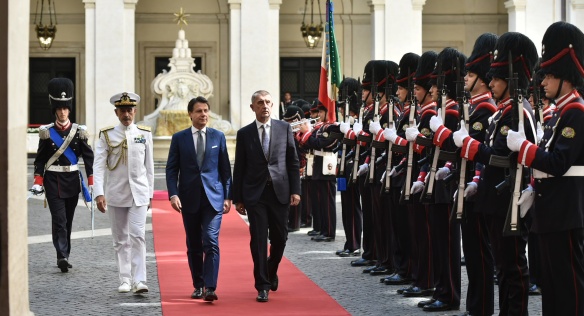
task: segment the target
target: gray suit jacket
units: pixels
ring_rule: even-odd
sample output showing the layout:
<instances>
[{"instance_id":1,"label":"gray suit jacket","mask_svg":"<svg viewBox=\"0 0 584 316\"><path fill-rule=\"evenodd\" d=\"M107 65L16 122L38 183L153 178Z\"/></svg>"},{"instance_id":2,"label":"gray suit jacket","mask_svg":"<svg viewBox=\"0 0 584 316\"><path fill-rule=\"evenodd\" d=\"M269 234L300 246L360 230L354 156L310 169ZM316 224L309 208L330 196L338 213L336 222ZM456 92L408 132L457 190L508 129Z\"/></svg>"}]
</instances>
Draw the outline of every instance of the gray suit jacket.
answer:
<instances>
[{"instance_id":1,"label":"gray suit jacket","mask_svg":"<svg viewBox=\"0 0 584 316\"><path fill-rule=\"evenodd\" d=\"M278 201L283 204L289 204L291 194L300 194L300 185L299 162L296 151L294 139L290 125L285 122L272 119L271 128L269 161L264 156L255 121L239 130L237 134L235 160L232 190L233 203L243 202L247 206L255 205L259 201L268 178L271 177Z\"/></svg>"}]
</instances>

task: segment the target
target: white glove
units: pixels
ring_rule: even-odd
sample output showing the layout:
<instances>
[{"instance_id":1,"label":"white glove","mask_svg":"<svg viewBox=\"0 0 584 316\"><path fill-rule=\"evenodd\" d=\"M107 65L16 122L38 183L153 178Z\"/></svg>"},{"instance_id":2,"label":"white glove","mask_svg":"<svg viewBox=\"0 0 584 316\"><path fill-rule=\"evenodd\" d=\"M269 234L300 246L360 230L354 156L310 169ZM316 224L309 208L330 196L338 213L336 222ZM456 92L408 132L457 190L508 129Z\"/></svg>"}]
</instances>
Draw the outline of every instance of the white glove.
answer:
<instances>
[{"instance_id":1,"label":"white glove","mask_svg":"<svg viewBox=\"0 0 584 316\"><path fill-rule=\"evenodd\" d=\"M468 132L466 129L464 122L462 122L459 130L453 133L453 140L456 146L458 147L462 147L463 145L464 139L469 136Z\"/></svg>"},{"instance_id":2,"label":"white glove","mask_svg":"<svg viewBox=\"0 0 584 316\"><path fill-rule=\"evenodd\" d=\"M442 109L438 109L438 111L437 116L432 116L430 120L430 129L434 132L442 125L444 124L441 115Z\"/></svg>"},{"instance_id":3,"label":"white glove","mask_svg":"<svg viewBox=\"0 0 584 316\"><path fill-rule=\"evenodd\" d=\"M518 132L514 132L516 131L509 130L507 136L507 146L510 150L515 152L519 152L523 143L526 139L523 129L519 129L521 130Z\"/></svg>"},{"instance_id":4,"label":"white glove","mask_svg":"<svg viewBox=\"0 0 584 316\"><path fill-rule=\"evenodd\" d=\"M522 191L521 194L520 198L517 204L520 208L520 214L521 218L525 218L524 217L527 213L533 204L535 196L534 197L534 192L532 187L529 183L527 187L527 188Z\"/></svg>"},{"instance_id":5,"label":"white glove","mask_svg":"<svg viewBox=\"0 0 584 316\"><path fill-rule=\"evenodd\" d=\"M339 125L340 130L345 136L347 133L350 129L350 125L349 123L341 122Z\"/></svg>"},{"instance_id":6,"label":"white glove","mask_svg":"<svg viewBox=\"0 0 584 316\"><path fill-rule=\"evenodd\" d=\"M36 192L40 192L42 193L44 191L42 186L38 184L34 184L31 189L32 191Z\"/></svg>"},{"instance_id":7,"label":"white glove","mask_svg":"<svg viewBox=\"0 0 584 316\"><path fill-rule=\"evenodd\" d=\"M442 167L438 169L435 175L435 179L438 180L444 180L450 173L450 169L447 167Z\"/></svg>"},{"instance_id":8,"label":"white glove","mask_svg":"<svg viewBox=\"0 0 584 316\"><path fill-rule=\"evenodd\" d=\"M363 127L362 123L358 122L354 123L353 127L353 131L354 131L356 135L360 135L358 134L362 131Z\"/></svg>"},{"instance_id":9,"label":"white glove","mask_svg":"<svg viewBox=\"0 0 584 316\"><path fill-rule=\"evenodd\" d=\"M360 165L357 173L357 176L359 176L363 175L367 173L369 169L369 164L367 163L363 163L365 164Z\"/></svg>"},{"instance_id":10,"label":"white glove","mask_svg":"<svg viewBox=\"0 0 584 316\"><path fill-rule=\"evenodd\" d=\"M471 197L476 194L478 186L476 182L470 182L466 184L468 185L467 186L464 192L464 197Z\"/></svg>"},{"instance_id":11,"label":"white glove","mask_svg":"<svg viewBox=\"0 0 584 316\"><path fill-rule=\"evenodd\" d=\"M406 139L411 142L415 141L418 135L419 135L419 131L417 127L408 127L406 130Z\"/></svg>"},{"instance_id":12,"label":"white glove","mask_svg":"<svg viewBox=\"0 0 584 316\"><path fill-rule=\"evenodd\" d=\"M390 127L391 128L385 128L383 134L384 138L389 141L393 143L394 143L397 138L397 135L396 130L393 124L393 122Z\"/></svg>"},{"instance_id":13,"label":"white glove","mask_svg":"<svg viewBox=\"0 0 584 316\"><path fill-rule=\"evenodd\" d=\"M420 181L415 181L412 186L411 189L410 193L412 194L416 194L423 191L425 185L424 182Z\"/></svg>"},{"instance_id":14,"label":"white glove","mask_svg":"<svg viewBox=\"0 0 584 316\"><path fill-rule=\"evenodd\" d=\"M382 184L386 183L385 182L386 171L384 171L381 177L380 182Z\"/></svg>"},{"instance_id":15,"label":"white glove","mask_svg":"<svg viewBox=\"0 0 584 316\"><path fill-rule=\"evenodd\" d=\"M352 116L350 116L349 119L349 124L352 125L355 123L355 118Z\"/></svg>"},{"instance_id":16,"label":"white glove","mask_svg":"<svg viewBox=\"0 0 584 316\"><path fill-rule=\"evenodd\" d=\"M375 135L382 129L380 123L378 122L371 122L369 126L369 131L371 132Z\"/></svg>"},{"instance_id":17,"label":"white glove","mask_svg":"<svg viewBox=\"0 0 584 316\"><path fill-rule=\"evenodd\" d=\"M543 137L544 136L544 132L542 128L542 126L540 122L537 122L536 132L537 136L537 143L539 143Z\"/></svg>"},{"instance_id":18,"label":"white glove","mask_svg":"<svg viewBox=\"0 0 584 316\"><path fill-rule=\"evenodd\" d=\"M400 171L397 171L397 166L394 166L391 170L389 174L389 176L394 177L402 173L404 169L403 167Z\"/></svg>"}]
</instances>

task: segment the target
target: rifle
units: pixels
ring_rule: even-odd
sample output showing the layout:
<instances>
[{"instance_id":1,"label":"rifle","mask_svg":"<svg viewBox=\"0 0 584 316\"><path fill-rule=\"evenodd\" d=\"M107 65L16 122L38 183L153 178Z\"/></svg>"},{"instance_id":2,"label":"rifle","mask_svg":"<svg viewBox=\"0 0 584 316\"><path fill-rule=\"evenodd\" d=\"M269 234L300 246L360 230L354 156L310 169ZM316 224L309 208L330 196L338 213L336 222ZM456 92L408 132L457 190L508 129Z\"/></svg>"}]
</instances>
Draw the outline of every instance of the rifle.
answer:
<instances>
[{"instance_id":1,"label":"rifle","mask_svg":"<svg viewBox=\"0 0 584 316\"><path fill-rule=\"evenodd\" d=\"M413 169L413 158L414 142L409 142L408 147L408 154L407 165L406 178L402 198L407 201L410 197L411 184ZM416 126L416 121L415 117L416 111L416 99L415 99L413 83L410 77L408 77L408 87L410 95L410 111L408 121L410 127ZM410 70L408 68L408 74L410 74Z\"/></svg>"},{"instance_id":2,"label":"rifle","mask_svg":"<svg viewBox=\"0 0 584 316\"><path fill-rule=\"evenodd\" d=\"M432 142L428 144L428 148L434 147L432 154L432 163L429 172L427 180L428 182L424 189L422 194L420 200L424 202L431 202L434 186L435 180L435 176L437 169L438 162L440 154L440 147L434 146ZM445 87L444 82L445 76L442 70L442 64L440 61L437 65L437 86L438 94L437 111L444 110L441 113L442 121L444 122L446 110L442 108L446 105L447 92L446 91L447 87ZM433 134L430 138L418 137L426 141L433 138Z\"/></svg>"},{"instance_id":3,"label":"rifle","mask_svg":"<svg viewBox=\"0 0 584 316\"><path fill-rule=\"evenodd\" d=\"M456 220L462 220L464 209L464 194L466 182L467 164L467 159L461 157L459 165L459 177L458 188L456 192L452 213L456 215ZM461 119L460 126L464 125L467 131L469 130L469 104L464 92L464 80L461 80L460 69L460 59L457 57L457 69L458 69L456 85L457 100L459 107L459 111Z\"/></svg>"},{"instance_id":4,"label":"rifle","mask_svg":"<svg viewBox=\"0 0 584 316\"><path fill-rule=\"evenodd\" d=\"M349 105L348 86L344 86L343 93L345 97L345 113L344 120L345 124L350 122L349 117ZM346 142L343 141L342 148L339 172L340 177L344 177L345 158L347 146Z\"/></svg>"},{"instance_id":5,"label":"rifle","mask_svg":"<svg viewBox=\"0 0 584 316\"><path fill-rule=\"evenodd\" d=\"M535 75L532 81L533 92L532 95L534 112L536 121L540 123L543 127L544 123L543 106L543 102L540 95L539 83ZM536 74L536 68L534 68L533 73L534 74Z\"/></svg>"},{"instance_id":6,"label":"rifle","mask_svg":"<svg viewBox=\"0 0 584 316\"><path fill-rule=\"evenodd\" d=\"M352 175L352 182L356 184L357 180L358 176L357 177L359 163L360 153L360 145L358 141L356 141L355 152ZM364 108L365 104L362 104L359 114L358 122L362 123ZM359 135L355 135L356 140L357 140L358 136Z\"/></svg>"},{"instance_id":7,"label":"rifle","mask_svg":"<svg viewBox=\"0 0 584 316\"><path fill-rule=\"evenodd\" d=\"M518 210L519 206L517 204L521 194L523 171L523 165L517 162L516 168L510 167L510 177L515 181L509 181L514 184L512 194L512 198L508 210L503 230L503 236L516 236L520 235L520 230L518 230L519 213ZM513 60L511 50L509 53L509 70L508 87L512 104L512 119L511 128L515 131L519 131L519 127L524 128L523 103L523 98L522 91L518 87L518 74L513 71ZM509 160L510 162L517 161L517 153L511 153Z\"/></svg>"},{"instance_id":8,"label":"rifle","mask_svg":"<svg viewBox=\"0 0 584 316\"><path fill-rule=\"evenodd\" d=\"M393 157L392 146L392 142L388 141L387 158L385 177L385 182L384 189L387 194L390 190L391 186L390 172L391 174L391 164ZM394 123L394 119L393 115L394 109L394 99L390 96L389 100L388 109L388 126L391 127ZM391 94L393 89L391 84L386 86L386 96Z\"/></svg>"},{"instance_id":9,"label":"rifle","mask_svg":"<svg viewBox=\"0 0 584 316\"><path fill-rule=\"evenodd\" d=\"M379 113L379 107L380 99L377 92L377 84L374 80L374 68L373 66L372 75L372 80L371 93L374 98L374 111L373 122L380 122ZM375 173L376 147L371 146L371 151L369 169L369 183L374 183ZM375 135L370 131L369 131L371 135L373 140L375 139Z\"/></svg>"}]
</instances>

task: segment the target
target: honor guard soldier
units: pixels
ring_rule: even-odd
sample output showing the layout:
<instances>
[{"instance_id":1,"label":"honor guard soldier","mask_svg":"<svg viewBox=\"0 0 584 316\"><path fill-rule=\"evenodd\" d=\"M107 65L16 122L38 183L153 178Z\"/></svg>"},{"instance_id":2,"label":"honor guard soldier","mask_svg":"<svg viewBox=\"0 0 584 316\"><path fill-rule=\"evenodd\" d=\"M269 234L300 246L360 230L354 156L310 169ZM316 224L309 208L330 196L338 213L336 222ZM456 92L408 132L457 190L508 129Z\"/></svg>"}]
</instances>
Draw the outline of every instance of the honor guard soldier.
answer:
<instances>
[{"instance_id":1,"label":"honor guard soldier","mask_svg":"<svg viewBox=\"0 0 584 316\"><path fill-rule=\"evenodd\" d=\"M336 192L336 169L337 159L336 155L333 151L337 145L339 139L331 137L331 133L340 133L339 127L328 119L328 113L329 109L319 102L318 105L319 121L323 123L320 127L312 129L309 122L300 125L300 130L303 134L302 139L300 141L301 146L314 150L314 161L312 173L312 183L316 196L313 195L313 210L318 207L320 219L320 234L311 238L313 241L320 242L325 241L329 242L335 240L336 232L336 204L335 200Z\"/></svg>"},{"instance_id":2,"label":"honor guard soldier","mask_svg":"<svg viewBox=\"0 0 584 316\"><path fill-rule=\"evenodd\" d=\"M294 206L290 206L289 211L288 224L287 225L288 232L292 232L300 230L302 207L302 199L299 204ZM304 119L304 114L301 108L295 105L290 105L286 107L286 111L283 116L283 120L289 123L294 123L298 124L302 120ZM299 132L299 129L293 129L293 133L295 134L295 141L296 149L300 164L300 168L304 168L306 165L306 160L304 151L300 148L298 140L296 136Z\"/></svg>"},{"instance_id":3,"label":"honor guard soldier","mask_svg":"<svg viewBox=\"0 0 584 316\"><path fill-rule=\"evenodd\" d=\"M538 145L531 139L520 132L508 132L507 144L511 150L519 153L517 162L533 168L533 190L526 190L522 193L526 198L520 207L523 214L534 202L532 231L537 235L540 247L542 306L543 315L584 315L584 215L584 205L581 197L584 191L584 101L576 89L584 86L584 33L574 25L564 22L556 22L547 29L542 39L542 56L539 74L545 76L542 83L546 97L556 102L556 107L551 118L544 127L544 135Z\"/></svg>"},{"instance_id":4,"label":"honor guard soldier","mask_svg":"<svg viewBox=\"0 0 584 316\"><path fill-rule=\"evenodd\" d=\"M134 125L134 118L140 97L134 93L124 92L115 95L110 99L110 103L115 106L115 112L120 122L118 125L102 128L96 145L95 176L95 193L98 209L103 213L108 212L112 229L112 234L119 272L120 285L117 292L124 293L131 290L135 293L145 293L149 291L146 282L146 257L145 228L147 212L153 196L154 172L152 135L149 127Z\"/></svg>"},{"instance_id":5,"label":"honor guard soldier","mask_svg":"<svg viewBox=\"0 0 584 316\"><path fill-rule=\"evenodd\" d=\"M49 99L56 121L48 125L41 126L39 130L40 140L36 158L34 162L34 183L31 191L36 194L46 193L46 200L49 206L52 222L52 239L57 255L57 266L64 272L73 267L68 261L71 250L71 233L73 220L80 193L83 188L85 200L91 199L83 181L78 162L79 157L83 158L89 187L93 186L93 153L91 148L88 144L88 134L86 126L70 122L69 116L72 110L72 102L74 91L73 82L66 78L54 78L49 81L48 85Z\"/></svg>"},{"instance_id":6,"label":"honor guard soldier","mask_svg":"<svg viewBox=\"0 0 584 316\"><path fill-rule=\"evenodd\" d=\"M411 106L409 98L410 94L410 87L408 86L412 81L415 74L420 56L413 53L406 53L402 57L399 63L398 74L396 80L397 89L396 94L398 101L396 104L400 110L400 115L394 118L394 123L385 128L383 132L383 138L391 142L391 149L393 158L390 172L384 176L390 177L390 196L391 204L390 208L391 226L391 230L393 243L391 247L393 252L395 273L381 280L387 285L399 285L408 284L411 280L412 270L410 233L408 228L409 222L408 215L410 214L406 205L400 202L401 191L405 181L405 168L406 162L405 155L407 152L407 143L405 140L405 131L409 126L408 120ZM399 144L395 144L389 139L394 139L398 136L403 139L403 143Z\"/></svg>"},{"instance_id":7,"label":"honor guard soldier","mask_svg":"<svg viewBox=\"0 0 584 316\"><path fill-rule=\"evenodd\" d=\"M517 167L517 163L509 161L510 150L507 146L507 135L511 129L522 129L530 141L535 142L535 128L531 106L523 96L529 86L533 68L537 60L537 50L529 38L522 34L514 32L509 32L502 35L497 41L492 62L487 76L491 76L490 86L494 98L498 100L498 110L491 119L484 144L470 137L464 125L453 134L454 143L461 148L461 157L485 165L480 177L476 194L475 211L484 214L493 251L499 283L499 303L501 314L512 315L527 315L529 276L525 251L527 240L527 231L523 222L517 221L514 231L505 224L518 219L507 215L516 206L511 189L520 190L514 185L523 181L521 176L515 182L506 177L512 172L520 176L524 170ZM519 124L522 118L525 123Z\"/></svg>"},{"instance_id":8,"label":"honor guard soldier","mask_svg":"<svg viewBox=\"0 0 584 316\"><path fill-rule=\"evenodd\" d=\"M351 181L351 173L355 159L348 157L343 168L343 173L337 176L345 178L346 186L346 190L341 191L342 219L346 238L345 244L342 250L337 251L337 255L343 257L356 256L360 255L363 216L361 206L358 184ZM342 133L346 134L350 128L351 122L358 118L359 108L359 101L361 93L361 88L357 79L346 77L341 83L339 89L341 94L339 99L342 103L340 109L349 109L345 116L349 120L339 124L339 127ZM347 156L347 152L354 146L355 142L354 132L352 137L344 137L343 142L346 150L342 154ZM349 102L348 106L344 102Z\"/></svg>"},{"instance_id":9,"label":"honor guard soldier","mask_svg":"<svg viewBox=\"0 0 584 316\"><path fill-rule=\"evenodd\" d=\"M307 176L307 171L309 167L307 163L308 161L307 157L308 155L308 151L301 148L302 154L299 158L300 162L301 170L301 186L302 198L301 203L302 207L301 220L300 228L310 228L312 225L312 212L311 207L312 203L310 193L310 177ZM305 118L311 118L311 105L306 101L301 99L296 101L297 105L301 107L304 113ZM295 133L296 141L299 141L301 132ZM299 102L302 101L302 104Z\"/></svg>"}]
</instances>

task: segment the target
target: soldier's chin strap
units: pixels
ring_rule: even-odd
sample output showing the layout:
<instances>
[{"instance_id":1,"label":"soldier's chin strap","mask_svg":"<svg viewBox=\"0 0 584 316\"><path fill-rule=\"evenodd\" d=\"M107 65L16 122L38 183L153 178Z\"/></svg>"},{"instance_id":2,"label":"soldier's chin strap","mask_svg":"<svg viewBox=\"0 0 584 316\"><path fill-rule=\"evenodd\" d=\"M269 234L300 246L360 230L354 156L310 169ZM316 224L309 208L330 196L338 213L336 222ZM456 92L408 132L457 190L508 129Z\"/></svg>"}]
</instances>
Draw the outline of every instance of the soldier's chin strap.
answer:
<instances>
[{"instance_id":1,"label":"soldier's chin strap","mask_svg":"<svg viewBox=\"0 0 584 316\"><path fill-rule=\"evenodd\" d=\"M473 82L471 86L468 91L471 92L472 92L479 78L478 75Z\"/></svg>"},{"instance_id":2,"label":"soldier's chin strap","mask_svg":"<svg viewBox=\"0 0 584 316\"><path fill-rule=\"evenodd\" d=\"M561 77L560 80L557 91L554 97L553 96L553 100L557 100L560 96L560 95L564 81L563 77L562 79Z\"/></svg>"}]
</instances>

